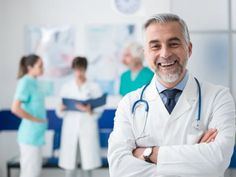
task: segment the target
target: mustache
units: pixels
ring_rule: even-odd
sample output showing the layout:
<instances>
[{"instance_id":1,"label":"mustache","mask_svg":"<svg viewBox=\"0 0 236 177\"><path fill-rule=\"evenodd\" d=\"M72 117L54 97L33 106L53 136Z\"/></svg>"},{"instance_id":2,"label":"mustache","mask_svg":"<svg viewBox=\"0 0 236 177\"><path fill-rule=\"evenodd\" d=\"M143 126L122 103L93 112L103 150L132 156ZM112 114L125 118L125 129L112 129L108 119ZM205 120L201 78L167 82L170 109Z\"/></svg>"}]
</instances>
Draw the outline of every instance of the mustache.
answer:
<instances>
[{"instance_id":1,"label":"mustache","mask_svg":"<svg viewBox=\"0 0 236 177\"><path fill-rule=\"evenodd\" d=\"M173 56L166 58L161 57L156 59L155 64L158 65L164 65L162 64L166 65L176 62L177 62L179 63L179 59L177 57Z\"/></svg>"}]
</instances>

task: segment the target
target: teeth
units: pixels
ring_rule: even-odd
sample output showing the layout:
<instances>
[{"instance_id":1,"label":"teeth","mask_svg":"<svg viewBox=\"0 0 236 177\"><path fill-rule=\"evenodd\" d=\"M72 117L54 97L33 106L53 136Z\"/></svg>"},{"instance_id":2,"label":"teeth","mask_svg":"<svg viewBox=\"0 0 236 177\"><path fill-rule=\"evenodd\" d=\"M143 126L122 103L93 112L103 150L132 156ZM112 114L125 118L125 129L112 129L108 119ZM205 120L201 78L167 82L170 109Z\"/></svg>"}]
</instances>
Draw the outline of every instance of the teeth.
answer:
<instances>
[{"instance_id":1,"label":"teeth","mask_svg":"<svg viewBox=\"0 0 236 177\"><path fill-rule=\"evenodd\" d=\"M161 63L161 66L165 66L164 67L172 65L176 62L174 61L170 63Z\"/></svg>"}]
</instances>

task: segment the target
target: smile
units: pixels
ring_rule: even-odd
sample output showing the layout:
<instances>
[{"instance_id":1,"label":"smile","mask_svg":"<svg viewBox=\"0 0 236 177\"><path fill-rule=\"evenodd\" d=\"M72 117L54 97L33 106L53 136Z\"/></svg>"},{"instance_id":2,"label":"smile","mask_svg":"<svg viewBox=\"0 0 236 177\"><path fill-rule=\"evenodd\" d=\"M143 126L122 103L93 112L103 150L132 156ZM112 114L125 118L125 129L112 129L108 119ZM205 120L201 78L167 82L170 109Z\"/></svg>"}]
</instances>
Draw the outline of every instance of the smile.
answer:
<instances>
[{"instance_id":1,"label":"smile","mask_svg":"<svg viewBox=\"0 0 236 177\"><path fill-rule=\"evenodd\" d=\"M170 67L176 64L177 62L177 60L174 61L166 63L158 63L158 66L165 67L165 68Z\"/></svg>"}]
</instances>

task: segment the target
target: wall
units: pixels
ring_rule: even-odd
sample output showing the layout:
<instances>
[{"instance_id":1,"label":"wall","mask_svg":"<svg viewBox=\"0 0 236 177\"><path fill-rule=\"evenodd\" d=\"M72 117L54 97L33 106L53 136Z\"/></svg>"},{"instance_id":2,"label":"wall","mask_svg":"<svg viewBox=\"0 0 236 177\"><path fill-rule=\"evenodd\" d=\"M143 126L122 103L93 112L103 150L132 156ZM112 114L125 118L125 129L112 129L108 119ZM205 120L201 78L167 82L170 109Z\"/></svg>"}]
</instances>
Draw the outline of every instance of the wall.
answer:
<instances>
[{"instance_id":1,"label":"wall","mask_svg":"<svg viewBox=\"0 0 236 177\"><path fill-rule=\"evenodd\" d=\"M85 49L84 28L85 24L102 23L110 24L117 23L135 23L140 30L146 16L155 13L171 11L181 15L185 19L189 26L193 43L193 55L189 65L190 68L197 77L207 79L216 83L234 87L233 91L235 97L236 93L235 69L233 68L236 58L234 53L234 61L229 61L228 48L228 11L227 7L229 0L212 0L193 2L186 0L149 0L143 1L143 6L141 10L138 14L131 16L125 16L117 13L112 6L111 0L94 1L92 0L71 0L67 1L63 0L40 0L42 1L30 0L15 1L13 0L0 0L0 80L5 86L0 88L1 97L0 102L0 109L8 108L10 107L16 84L16 75L18 67L19 58L24 54L25 50L24 29L26 25L46 26L51 27L68 25L72 25L76 31L76 54L84 54ZM222 52L219 58L218 67L210 73L207 69L201 72L197 72L206 66L204 62L207 59L214 64L214 57L217 57L216 53L219 48ZM234 49L236 40L235 23L235 1L232 0L232 10L234 37ZM218 46L213 46L217 50L208 50L206 43L219 44ZM221 73L217 70L223 65L225 69ZM233 75L233 82L229 79ZM198 13L198 9L201 9L201 14ZM211 6L211 13L208 11ZM234 74L229 74L232 70ZM205 50L208 52L206 56ZM212 58L212 61L208 59Z\"/></svg>"},{"instance_id":2,"label":"wall","mask_svg":"<svg viewBox=\"0 0 236 177\"><path fill-rule=\"evenodd\" d=\"M3 20L3 14L2 16L3 8L3 0L0 0L0 41L1 41L2 41L2 34L3 22L2 24ZM1 42L0 42L0 82L3 80L3 76L2 78L3 73L2 72L3 68L3 64L2 51L2 47L3 43ZM0 109L2 108L3 101L1 101L3 99L0 99ZM2 93L2 89L3 89L1 85L0 87L0 93Z\"/></svg>"},{"instance_id":3,"label":"wall","mask_svg":"<svg viewBox=\"0 0 236 177\"><path fill-rule=\"evenodd\" d=\"M160 12L169 11L169 1L163 0L148 0L144 2L142 11L138 14L133 16L125 16L117 13L112 9L111 0L102 0L98 1L90 0L42 0L38 1L34 0L23 0L19 1L9 0L1 0L1 7L5 7L0 12L0 16L4 19L1 23L2 27L2 32L4 44L2 48L3 52L2 51L1 66L5 67L0 71L4 76L4 88L1 92L0 104L4 108L9 108L14 92L16 84L16 76L19 59L25 52L24 45L24 31L25 25L47 26L49 27L71 25L76 29L76 54L84 54L84 41L83 34L84 25L94 23L106 23L110 24L117 23L134 23L140 26L144 20L143 16L155 12ZM153 6L154 3L160 4L157 6ZM2 77L1 81L3 81Z\"/></svg>"},{"instance_id":4,"label":"wall","mask_svg":"<svg viewBox=\"0 0 236 177\"><path fill-rule=\"evenodd\" d=\"M1 95L0 102L0 109L9 109L11 104L15 89L16 83L16 77L19 59L25 53L24 40L24 29L26 25L45 26L50 27L72 25L76 31L76 54L84 54L85 47L84 45L85 41L84 37L84 27L86 24L101 23L109 24L118 23L133 23L139 26L141 31L141 26L144 20L144 15L161 12L169 12L169 0L147 0L143 2L143 6L139 14L132 16L126 16L119 14L112 9L111 0L101 0L97 1L91 0L25 0L18 1L12 0L0 0L0 84L0 91ZM5 177L5 166L6 160L18 153L18 148L16 142L16 132L0 132L0 176ZM105 171L105 175L99 175L102 176L107 176L107 171ZM7 149L8 145L11 149ZM158 3L158 6L153 5ZM6 149L8 150L6 154Z\"/></svg>"}]
</instances>

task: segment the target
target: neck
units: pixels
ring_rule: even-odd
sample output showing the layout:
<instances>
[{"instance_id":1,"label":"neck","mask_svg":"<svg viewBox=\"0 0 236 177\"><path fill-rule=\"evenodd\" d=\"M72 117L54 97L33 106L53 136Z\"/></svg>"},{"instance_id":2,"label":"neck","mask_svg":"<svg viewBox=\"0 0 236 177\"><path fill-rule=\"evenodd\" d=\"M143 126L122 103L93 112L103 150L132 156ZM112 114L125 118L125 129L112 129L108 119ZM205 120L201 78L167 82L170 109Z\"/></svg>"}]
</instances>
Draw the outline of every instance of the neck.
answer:
<instances>
[{"instance_id":1,"label":"neck","mask_svg":"<svg viewBox=\"0 0 236 177\"><path fill-rule=\"evenodd\" d=\"M138 72L143 68L143 65L140 63L135 64L132 68L131 66L131 72L135 72L133 73Z\"/></svg>"},{"instance_id":2,"label":"neck","mask_svg":"<svg viewBox=\"0 0 236 177\"><path fill-rule=\"evenodd\" d=\"M86 82L86 78L85 77L81 77L81 78L76 79L76 83L80 86L84 84Z\"/></svg>"},{"instance_id":3,"label":"neck","mask_svg":"<svg viewBox=\"0 0 236 177\"><path fill-rule=\"evenodd\" d=\"M29 76L35 79L38 77L34 75L35 74L29 73L28 74Z\"/></svg>"},{"instance_id":4,"label":"neck","mask_svg":"<svg viewBox=\"0 0 236 177\"><path fill-rule=\"evenodd\" d=\"M165 87L169 89L173 88L180 82L181 82L185 75L187 71L186 69L181 75L177 81L176 79L176 81L171 83L165 82L158 77L157 78L160 83Z\"/></svg>"}]
</instances>

